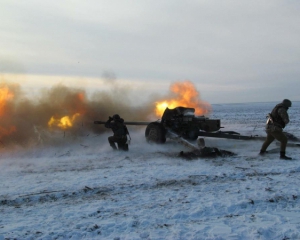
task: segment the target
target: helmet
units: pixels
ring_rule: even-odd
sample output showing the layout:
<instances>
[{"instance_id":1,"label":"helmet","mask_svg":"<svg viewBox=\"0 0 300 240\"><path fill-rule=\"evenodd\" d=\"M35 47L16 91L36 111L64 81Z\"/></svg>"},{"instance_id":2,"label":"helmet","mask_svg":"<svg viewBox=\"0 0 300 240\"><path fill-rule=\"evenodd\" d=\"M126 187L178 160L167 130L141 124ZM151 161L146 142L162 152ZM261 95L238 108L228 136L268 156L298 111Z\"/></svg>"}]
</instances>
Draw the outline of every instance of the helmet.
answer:
<instances>
[{"instance_id":1,"label":"helmet","mask_svg":"<svg viewBox=\"0 0 300 240\"><path fill-rule=\"evenodd\" d=\"M119 120L120 118L121 117L117 114L114 114L112 118L115 120Z\"/></svg>"},{"instance_id":2,"label":"helmet","mask_svg":"<svg viewBox=\"0 0 300 240\"><path fill-rule=\"evenodd\" d=\"M284 99L282 102L283 106L287 107L288 108L292 106L292 102L288 99Z\"/></svg>"}]
</instances>

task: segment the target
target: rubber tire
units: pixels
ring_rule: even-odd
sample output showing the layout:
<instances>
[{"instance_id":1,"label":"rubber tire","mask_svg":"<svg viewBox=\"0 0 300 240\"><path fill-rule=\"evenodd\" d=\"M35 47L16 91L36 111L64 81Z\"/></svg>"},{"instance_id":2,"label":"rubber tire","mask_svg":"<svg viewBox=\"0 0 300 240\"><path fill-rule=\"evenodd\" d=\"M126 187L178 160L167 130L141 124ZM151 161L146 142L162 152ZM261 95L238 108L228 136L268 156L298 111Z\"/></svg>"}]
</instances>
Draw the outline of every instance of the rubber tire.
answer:
<instances>
[{"instance_id":1,"label":"rubber tire","mask_svg":"<svg viewBox=\"0 0 300 240\"><path fill-rule=\"evenodd\" d=\"M147 127L145 133L145 135L147 142L152 143L154 143L161 144L166 142L166 131L162 124L157 122L151 122Z\"/></svg>"}]
</instances>

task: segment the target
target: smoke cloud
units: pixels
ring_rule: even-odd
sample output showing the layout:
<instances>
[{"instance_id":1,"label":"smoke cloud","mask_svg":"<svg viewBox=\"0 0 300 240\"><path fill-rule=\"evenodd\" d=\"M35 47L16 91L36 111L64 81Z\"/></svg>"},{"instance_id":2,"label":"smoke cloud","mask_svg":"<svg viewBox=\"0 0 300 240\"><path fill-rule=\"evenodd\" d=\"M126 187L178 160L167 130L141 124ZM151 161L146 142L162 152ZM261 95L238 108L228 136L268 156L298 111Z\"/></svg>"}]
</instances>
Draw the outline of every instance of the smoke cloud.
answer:
<instances>
[{"instance_id":1,"label":"smoke cloud","mask_svg":"<svg viewBox=\"0 0 300 240\"><path fill-rule=\"evenodd\" d=\"M33 99L26 96L19 84L14 84L3 81L0 82L0 146L4 149L8 149L13 146L19 146L28 147L34 145L60 145L68 136L68 141L92 134L98 135L107 130L103 125L95 125L94 120L106 121L108 117L117 113L126 121L155 121L160 114L155 116L158 100L162 99L169 100L176 99L175 105L170 107L183 106L190 107L205 106L205 111L207 111L207 105L200 101L199 95L193 84L188 81L181 83L174 83L171 85L170 92L164 96L151 96L148 101L141 106L137 105L134 98L135 94L130 87L119 84L116 79L107 78L105 85L108 86L107 90L95 92L89 96L83 88L74 88L59 84L49 88L41 89L38 95ZM174 91L176 84L183 90L183 93L178 90ZM192 94L186 94L192 89Z\"/></svg>"},{"instance_id":2,"label":"smoke cloud","mask_svg":"<svg viewBox=\"0 0 300 240\"><path fill-rule=\"evenodd\" d=\"M13 84L2 81L0 84L0 142L1 146L6 148L13 145L21 145L25 147L40 143L47 144L59 144L54 136L58 135L61 136L69 135L74 139L78 136L86 135L90 133L100 134L106 129L102 126L93 124L95 120L100 120L105 121L116 112L127 121L149 121L153 112L154 104L150 101L142 106L132 107L131 90L126 87L119 87L116 81L110 81L110 90L96 92L92 96L88 96L85 90L81 88L71 88L60 84L48 89L42 89L38 97L34 99L28 98L22 90L20 84Z\"/></svg>"}]
</instances>

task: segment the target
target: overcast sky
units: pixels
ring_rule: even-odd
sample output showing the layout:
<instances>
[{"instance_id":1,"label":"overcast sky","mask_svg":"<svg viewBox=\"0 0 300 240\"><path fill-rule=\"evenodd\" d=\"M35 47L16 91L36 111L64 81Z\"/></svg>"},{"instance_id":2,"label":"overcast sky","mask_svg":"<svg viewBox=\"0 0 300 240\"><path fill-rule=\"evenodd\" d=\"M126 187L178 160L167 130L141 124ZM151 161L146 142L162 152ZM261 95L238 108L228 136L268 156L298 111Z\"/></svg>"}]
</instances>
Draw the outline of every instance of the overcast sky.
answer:
<instances>
[{"instance_id":1,"label":"overcast sky","mask_svg":"<svg viewBox=\"0 0 300 240\"><path fill-rule=\"evenodd\" d=\"M196 85L203 99L212 103L279 101L286 97L294 101L300 101L300 1L296 0L232 0L190 0L186 1L172 0L65 0L61 1L45 0L0 0L0 73L14 73L32 75L47 75L102 78L108 74L114 76L120 81L132 81L143 85L145 92L149 91L147 84L151 85L151 91L166 92L171 82L189 80ZM41 76L40 85L44 81Z\"/></svg>"}]
</instances>

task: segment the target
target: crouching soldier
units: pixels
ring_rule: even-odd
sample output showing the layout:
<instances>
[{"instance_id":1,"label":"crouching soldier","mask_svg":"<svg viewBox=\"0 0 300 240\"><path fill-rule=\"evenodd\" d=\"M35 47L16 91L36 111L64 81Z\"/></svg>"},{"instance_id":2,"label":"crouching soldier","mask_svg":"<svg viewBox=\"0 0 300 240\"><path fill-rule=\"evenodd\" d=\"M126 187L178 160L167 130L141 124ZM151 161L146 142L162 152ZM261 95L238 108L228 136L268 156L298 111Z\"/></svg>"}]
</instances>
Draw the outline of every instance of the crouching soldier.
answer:
<instances>
[{"instance_id":1,"label":"crouching soldier","mask_svg":"<svg viewBox=\"0 0 300 240\"><path fill-rule=\"evenodd\" d=\"M289 116L287 112L288 110L292 105L291 101L287 99L284 99L283 101L275 106L270 114L267 122L266 129L267 136L265 141L262 146L260 151L260 155L264 155L265 154L268 147L275 139L279 141L281 143L280 152L280 159L289 160L293 159L285 155L287 143L288 140L286 135L283 133L283 129L289 122Z\"/></svg>"},{"instance_id":2,"label":"crouching soldier","mask_svg":"<svg viewBox=\"0 0 300 240\"><path fill-rule=\"evenodd\" d=\"M123 119L117 114L116 114L112 116L114 117L109 117L108 121L105 123L105 127L107 128L111 128L114 134L113 136L108 137L108 141L111 147L115 150L119 149L120 150L128 151L127 137L127 133L129 135L128 129L124 123L124 119ZM118 147L117 149L117 147L115 143L117 143Z\"/></svg>"}]
</instances>

